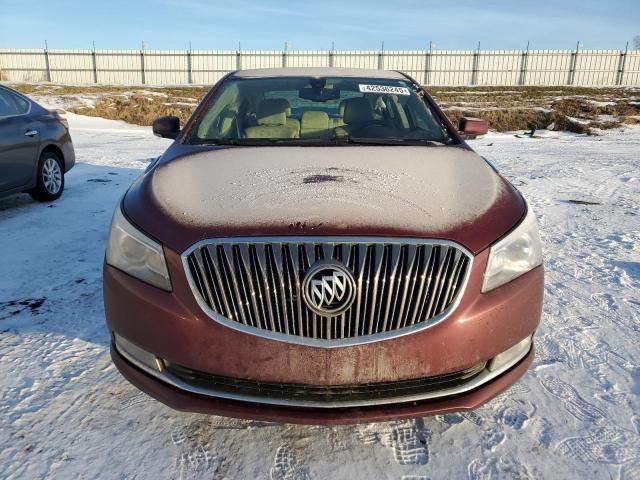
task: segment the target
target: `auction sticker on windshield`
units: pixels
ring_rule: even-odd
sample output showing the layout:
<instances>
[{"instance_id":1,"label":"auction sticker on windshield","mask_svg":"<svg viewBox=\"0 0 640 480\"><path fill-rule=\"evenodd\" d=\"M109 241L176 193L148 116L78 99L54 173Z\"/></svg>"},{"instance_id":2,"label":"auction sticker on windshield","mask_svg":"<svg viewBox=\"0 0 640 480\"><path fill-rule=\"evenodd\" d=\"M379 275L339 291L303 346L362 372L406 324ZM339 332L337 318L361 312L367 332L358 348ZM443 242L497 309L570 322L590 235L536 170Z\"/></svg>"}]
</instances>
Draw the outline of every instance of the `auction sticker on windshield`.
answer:
<instances>
[{"instance_id":1,"label":"auction sticker on windshield","mask_svg":"<svg viewBox=\"0 0 640 480\"><path fill-rule=\"evenodd\" d=\"M405 87L382 85L375 85L359 84L359 91L363 93L372 93L389 94L406 95L410 95L409 89Z\"/></svg>"}]
</instances>

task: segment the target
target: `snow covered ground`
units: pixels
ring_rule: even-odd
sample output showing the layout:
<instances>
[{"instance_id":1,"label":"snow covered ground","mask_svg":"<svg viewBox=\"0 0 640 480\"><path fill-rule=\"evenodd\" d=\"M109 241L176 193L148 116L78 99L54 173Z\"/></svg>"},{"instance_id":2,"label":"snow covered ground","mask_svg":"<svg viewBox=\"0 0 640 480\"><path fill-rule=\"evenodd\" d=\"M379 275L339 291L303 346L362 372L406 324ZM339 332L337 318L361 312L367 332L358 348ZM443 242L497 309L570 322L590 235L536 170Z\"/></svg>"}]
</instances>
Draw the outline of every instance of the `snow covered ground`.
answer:
<instances>
[{"instance_id":1,"label":"snow covered ground","mask_svg":"<svg viewBox=\"0 0 640 480\"><path fill-rule=\"evenodd\" d=\"M368 478L417 479L562 478L640 479L640 145L640 130L612 131L598 138L559 134L536 140L495 133L473 143L530 199L538 215L546 250L547 284L543 323L536 337L537 359L522 381L478 411L405 421L354 426L322 427L279 425L175 412L134 389L119 375L110 361L102 308L101 269L105 237L113 206L151 157L157 156L169 143L151 136L150 129L69 114L79 164L67 175L67 189L61 200L50 205L35 203L26 195L0 199L0 369L0 478L228 478L317 479Z\"/></svg>"}]
</instances>

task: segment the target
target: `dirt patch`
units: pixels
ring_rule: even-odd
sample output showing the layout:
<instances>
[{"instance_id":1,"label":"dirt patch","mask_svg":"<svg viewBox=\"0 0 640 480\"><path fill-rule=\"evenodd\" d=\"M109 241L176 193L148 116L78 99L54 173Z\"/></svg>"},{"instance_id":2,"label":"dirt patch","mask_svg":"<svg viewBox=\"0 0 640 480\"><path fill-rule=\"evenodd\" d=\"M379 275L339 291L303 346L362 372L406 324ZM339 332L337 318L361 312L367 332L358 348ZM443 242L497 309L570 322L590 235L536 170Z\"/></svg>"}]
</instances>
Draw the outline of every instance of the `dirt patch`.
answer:
<instances>
[{"instance_id":1,"label":"dirt patch","mask_svg":"<svg viewBox=\"0 0 640 480\"><path fill-rule=\"evenodd\" d=\"M318 175L314 175L308 176L303 179L304 184L314 183L337 182L343 182L345 177L336 175L316 174Z\"/></svg>"},{"instance_id":2,"label":"dirt patch","mask_svg":"<svg viewBox=\"0 0 640 480\"><path fill-rule=\"evenodd\" d=\"M46 302L46 297L42 297L38 298L30 298L0 302L0 320L15 316L26 310L30 310L32 314L38 314L40 307Z\"/></svg>"},{"instance_id":3,"label":"dirt patch","mask_svg":"<svg viewBox=\"0 0 640 480\"><path fill-rule=\"evenodd\" d=\"M590 206L597 205L601 205L601 202L599 202L583 200L570 199L566 201L569 203L581 205L586 205Z\"/></svg>"}]
</instances>

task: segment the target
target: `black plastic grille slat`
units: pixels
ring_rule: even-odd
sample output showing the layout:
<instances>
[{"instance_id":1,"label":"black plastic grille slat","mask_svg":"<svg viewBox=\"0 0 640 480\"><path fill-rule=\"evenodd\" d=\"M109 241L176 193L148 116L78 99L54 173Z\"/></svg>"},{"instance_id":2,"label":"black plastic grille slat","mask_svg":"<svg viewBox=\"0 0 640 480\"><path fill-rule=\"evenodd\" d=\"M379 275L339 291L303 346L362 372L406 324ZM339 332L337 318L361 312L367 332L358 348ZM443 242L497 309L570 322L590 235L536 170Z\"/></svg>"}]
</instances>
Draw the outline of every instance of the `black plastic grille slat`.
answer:
<instances>
[{"instance_id":1,"label":"black plastic grille slat","mask_svg":"<svg viewBox=\"0 0 640 480\"><path fill-rule=\"evenodd\" d=\"M469 256L451 244L360 241L356 239L344 242L328 241L287 241L282 238L272 242L267 239L253 242L211 241L196 248L186 257L186 268L197 296L212 313L247 326L279 334L323 340L349 339L390 332L427 322L441 315L451 308L461 292L470 264ZM352 270L356 288L354 302L346 312L334 317L324 317L309 309L303 300L301 288L305 273L315 262L324 259L336 259Z\"/></svg>"},{"instance_id":2,"label":"black plastic grille slat","mask_svg":"<svg viewBox=\"0 0 640 480\"><path fill-rule=\"evenodd\" d=\"M275 399L291 401L337 402L344 401L348 402L387 399L438 391L462 385L470 381L484 371L486 363L480 363L465 370L429 377L389 382L347 385L333 385L329 386L321 385L295 384L259 381L255 380L234 378L196 371L171 363L167 363L167 372L184 382L193 386L213 391L249 396L265 399Z\"/></svg>"}]
</instances>

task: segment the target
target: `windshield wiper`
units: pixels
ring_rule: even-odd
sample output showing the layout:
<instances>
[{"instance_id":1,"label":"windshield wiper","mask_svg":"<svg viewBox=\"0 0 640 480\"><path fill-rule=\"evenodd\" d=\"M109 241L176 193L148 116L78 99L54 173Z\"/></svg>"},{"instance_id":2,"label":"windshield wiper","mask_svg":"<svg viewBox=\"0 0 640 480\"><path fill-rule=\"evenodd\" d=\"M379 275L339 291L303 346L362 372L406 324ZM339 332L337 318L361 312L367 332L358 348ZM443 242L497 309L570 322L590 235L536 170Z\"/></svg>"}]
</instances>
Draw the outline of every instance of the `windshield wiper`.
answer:
<instances>
[{"instance_id":1,"label":"windshield wiper","mask_svg":"<svg viewBox=\"0 0 640 480\"><path fill-rule=\"evenodd\" d=\"M221 139L202 139L192 144L199 145L222 145L245 146L284 145L297 145L322 146L356 144L367 145L409 145L432 146L444 146L444 143L432 140L391 137L384 138L368 137L356 137L347 136L325 139L317 139L311 138L307 139L285 138L259 138L251 139L243 138L235 139L231 138Z\"/></svg>"},{"instance_id":2,"label":"windshield wiper","mask_svg":"<svg viewBox=\"0 0 640 480\"><path fill-rule=\"evenodd\" d=\"M294 145L330 145L334 143L330 140L308 138L310 139L284 138L254 138L250 139L244 138L238 138L236 139L229 138L225 139L211 139L201 140L193 144L204 145L223 145L246 146L258 146L283 144Z\"/></svg>"},{"instance_id":3,"label":"windshield wiper","mask_svg":"<svg viewBox=\"0 0 640 480\"><path fill-rule=\"evenodd\" d=\"M342 141L345 143L361 144L366 145L409 145L432 146L436 147L446 145L443 143L438 141L425 139L417 139L393 137L380 138L372 137L354 137L351 136L347 137L343 137Z\"/></svg>"}]
</instances>

